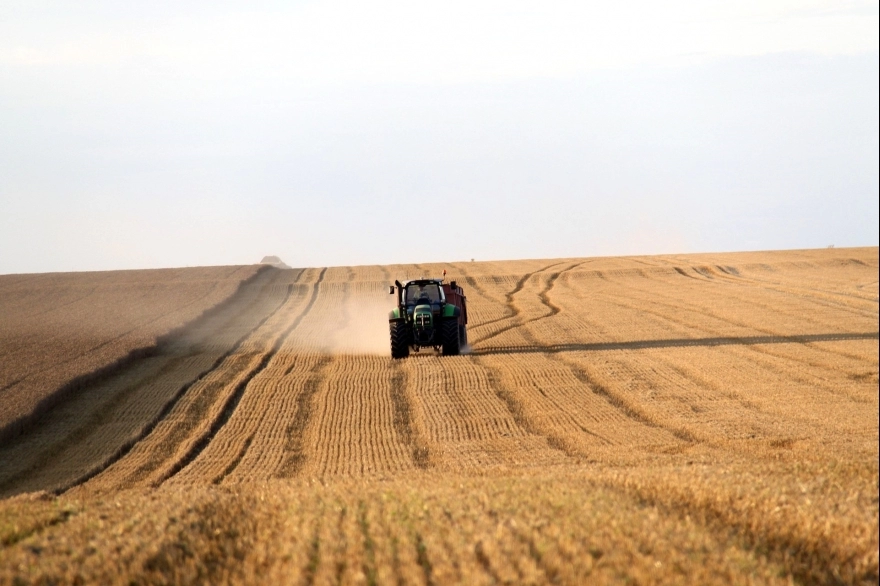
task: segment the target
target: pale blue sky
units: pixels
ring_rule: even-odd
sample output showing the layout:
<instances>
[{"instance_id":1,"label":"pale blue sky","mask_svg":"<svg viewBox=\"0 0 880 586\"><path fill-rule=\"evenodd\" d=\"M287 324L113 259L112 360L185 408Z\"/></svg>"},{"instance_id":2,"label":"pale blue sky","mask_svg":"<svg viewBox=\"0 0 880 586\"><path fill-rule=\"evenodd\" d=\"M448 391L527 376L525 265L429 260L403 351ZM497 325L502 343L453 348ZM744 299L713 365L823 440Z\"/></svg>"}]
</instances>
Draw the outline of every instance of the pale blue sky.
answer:
<instances>
[{"instance_id":1,"label":"pale blue sky","mask_svg":"<svg viewBox=\"0 0 880 586\"><path fill-rule=\"evenodd\" d=\"M627 3L449 2L153 2L139 8L108 1L46 2L8 0L0 6L0 273L252 263L274 253L293 266L502 259L869 245L878 245L878 11L877 2L631 2Z\"/></svg>"}]
</instances>

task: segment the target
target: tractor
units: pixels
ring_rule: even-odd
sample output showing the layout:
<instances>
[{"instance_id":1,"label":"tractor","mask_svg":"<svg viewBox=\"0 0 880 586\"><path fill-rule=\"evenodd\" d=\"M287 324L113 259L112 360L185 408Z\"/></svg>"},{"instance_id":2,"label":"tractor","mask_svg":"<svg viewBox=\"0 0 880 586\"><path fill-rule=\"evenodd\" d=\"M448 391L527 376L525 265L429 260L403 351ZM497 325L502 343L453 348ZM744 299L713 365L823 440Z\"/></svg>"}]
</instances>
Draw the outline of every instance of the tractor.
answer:
<instances>
[{"instance_id":1,"label":"tractor","mask_svg":"<svg viewBox=\"0 0 880 586\"><path fill-rule=\"evenodd\" d=\"M417 279L401 283L397 280L390 288L390 294L397 294L397 307L389 313L390 338L392 359L405 358L409 356L411 348L416 353L422 348L433 347L435 351L442 351L442 355L458 355L467 344L467 319L466 300L462 288L454 281L445 284L443 279Z\"/></svg>"}]
</instances>

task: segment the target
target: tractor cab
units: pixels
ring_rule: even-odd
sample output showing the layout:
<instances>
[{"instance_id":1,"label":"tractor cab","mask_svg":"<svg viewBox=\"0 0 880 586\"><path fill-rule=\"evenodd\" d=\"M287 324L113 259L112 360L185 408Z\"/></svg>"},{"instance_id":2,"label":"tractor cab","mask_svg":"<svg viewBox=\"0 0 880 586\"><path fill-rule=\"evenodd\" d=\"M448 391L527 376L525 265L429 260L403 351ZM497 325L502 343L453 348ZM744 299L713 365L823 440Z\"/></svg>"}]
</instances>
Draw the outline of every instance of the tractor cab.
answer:
<instances>
[{"instance_id":1,"label":"tractor cab","mask_svg":"<svg viewBox=\"0 0 880 586\"><path fill-rule=\"evenodd\" d=\"M405 286L403 292L404 302L410 313L415 306L424 305L439 305L445 303L445 297L438 281L410 281Z\"/></svg>"},{"instance_id":2,"label":"tractor cab","mask_svg":"<svg viewBox=\"0 0 880 586\"><path fill-rule=\"evenodd\" d=\"M417 280L408 282L402 287L401 296L408 321L412 324L412 344L416 346L439 346L436 340L435 330L440 317L445 300L439 280Z\"/></svg>"}]
</instances>

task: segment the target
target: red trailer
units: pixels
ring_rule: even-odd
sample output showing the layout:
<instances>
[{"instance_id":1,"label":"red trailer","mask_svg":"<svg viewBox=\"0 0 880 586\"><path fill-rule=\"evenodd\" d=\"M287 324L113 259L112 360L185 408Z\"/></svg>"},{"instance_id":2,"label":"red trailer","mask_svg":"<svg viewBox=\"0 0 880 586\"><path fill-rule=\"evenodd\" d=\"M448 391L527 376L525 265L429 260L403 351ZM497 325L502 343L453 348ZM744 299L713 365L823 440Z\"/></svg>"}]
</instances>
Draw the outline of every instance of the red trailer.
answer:
<instances>
[{"instance_id":1,"label":"red trailer","mask_svg":"<svg viewBox=\"0 0 880 586\"><path fill-rule=\"evenodd\" d=\"M456 280L451 282L442 284L442 287L447 303L457 306L460 310L460 314L458 318L459 326L459 335L462 347L467 345L467 331L466 326L468 322L467 318L466 299L463 289L457 285Z\"/></svg>"}]
</instances>

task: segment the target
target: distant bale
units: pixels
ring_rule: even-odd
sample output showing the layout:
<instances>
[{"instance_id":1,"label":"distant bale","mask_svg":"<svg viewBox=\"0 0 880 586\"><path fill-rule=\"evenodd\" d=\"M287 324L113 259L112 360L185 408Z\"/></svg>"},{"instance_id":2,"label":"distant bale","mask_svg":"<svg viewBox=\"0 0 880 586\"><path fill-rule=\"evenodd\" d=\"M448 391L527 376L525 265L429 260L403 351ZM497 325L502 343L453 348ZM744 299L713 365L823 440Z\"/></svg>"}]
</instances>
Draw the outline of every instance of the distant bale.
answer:
<instances>
[{"instance_id":1,"label":"distant bale","mask_svg":"<svg viewBox=\"0 0 880 586\"><path fill-rule=\"evenodd\" d=\"M287 269L292 268L287 265L277 256L273 255L264 256L260 263L261 264L269 265L273 266L277 268Z\"/></svg>"}]
</instances>

